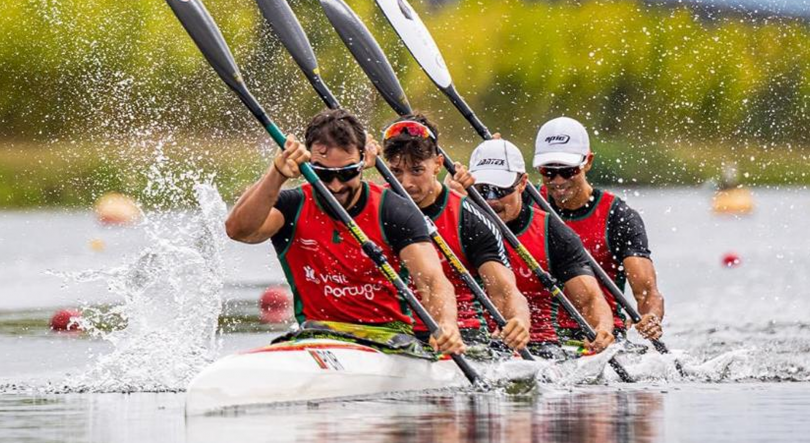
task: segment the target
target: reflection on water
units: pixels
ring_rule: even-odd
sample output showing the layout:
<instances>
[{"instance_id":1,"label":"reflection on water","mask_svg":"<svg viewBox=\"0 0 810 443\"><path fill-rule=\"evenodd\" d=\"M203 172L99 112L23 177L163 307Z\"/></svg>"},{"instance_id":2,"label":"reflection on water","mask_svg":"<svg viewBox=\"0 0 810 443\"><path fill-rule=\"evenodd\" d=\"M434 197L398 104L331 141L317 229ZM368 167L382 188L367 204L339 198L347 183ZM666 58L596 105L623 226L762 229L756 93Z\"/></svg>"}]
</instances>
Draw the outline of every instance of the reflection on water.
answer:
<instances>
[{"instance_id":1,"label":"reflection on water","mask_svg":"<svg viewBox=\"0 0 810 443\"><path fill-rule=\"evenodd\" d=\"M242 442L267 441L266 436L299 441L358 441L376 441L380 442L417 441L465 442L470 441L551 441L570 442L653 441L657 438L662 415L663 395L659 393L614 391L602 392L553 393L529 398L509 398L496 394L442 395L426 395L358 402L335 402L283 408L274 408L264 412L240 416L196 417L187 419L187 442L212 442L219 438L216 429L231 429Z\"/></svg>"}]
</instances>

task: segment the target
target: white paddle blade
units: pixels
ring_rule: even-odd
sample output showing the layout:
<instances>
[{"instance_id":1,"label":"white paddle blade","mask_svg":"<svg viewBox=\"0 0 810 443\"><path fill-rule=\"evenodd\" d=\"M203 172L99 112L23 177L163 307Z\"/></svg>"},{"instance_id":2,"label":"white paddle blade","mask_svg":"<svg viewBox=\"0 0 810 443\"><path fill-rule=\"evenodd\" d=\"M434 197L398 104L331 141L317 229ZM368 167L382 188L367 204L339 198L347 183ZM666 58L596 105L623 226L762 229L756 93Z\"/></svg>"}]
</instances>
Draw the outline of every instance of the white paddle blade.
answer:
<instances>
[{"instance_id":1,"label":"white paddle blade","mask_svg":"<svg viewBox=\"0 0 810 443\"><path fill-rule=\"evenodd\" d=\"M440 52L430 33L417 14L406 0L375 0L390 23L405 45L419 64L431 79L435 83L441 88L451 87L452 79Z\"/></svg>"}]
</instances>

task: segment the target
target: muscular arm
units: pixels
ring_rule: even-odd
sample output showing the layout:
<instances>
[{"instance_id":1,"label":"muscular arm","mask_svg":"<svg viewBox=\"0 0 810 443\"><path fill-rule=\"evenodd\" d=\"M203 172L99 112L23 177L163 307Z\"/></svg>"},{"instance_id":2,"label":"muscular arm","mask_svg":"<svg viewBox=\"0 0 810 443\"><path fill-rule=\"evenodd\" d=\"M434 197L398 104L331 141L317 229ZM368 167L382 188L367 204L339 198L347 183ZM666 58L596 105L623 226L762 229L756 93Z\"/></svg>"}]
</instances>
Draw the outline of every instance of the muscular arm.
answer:
<instances>
[{"instance_id":1,"label":"muscular arm","mask_svg":"<svg viewBox=\"0 0 810 443\"><path fill-rule=\"evenodd\" d=\"M587 275L580 275L565 282L564 291L572 303L583 316L590 325L597 331L605 331L612 334L613 330L613 318L608 304L595 278Z\"/></svg>"},{"instance_id":2,"label":"muscular arm","mask_svg":"<svg viewBox=\"0 0 810 443\"><path fill-rule=\"evenodd\" d=\"M516 317L522 319L526 325L530 324L530 318L528 304L527 300L517 288L514 273L501 263L493 261L485 263L478 268L479 273L484 284L484 288L498 309L506 319L514 318Z\"/></svg>"},{"instance_id":3,"label":"muscular arm","mask_svg":"<svg viewBox=\"0 0 810 443\"><path fill-rule=\"evenodd\" d=\"M281 187L286 180L271 166L267 173L258 181L251 186L239 199L231 211L225 223L227 235L234 240L245 243L260 243L268 239L281 229L285 220L281 212L273 207L277 200Z\"/></svg>"},{"instance_id":4,"label":"muscular arm","mask_svg":"<svg viewBox=\"0 0 810 443\"><path fill-rule=\"evenodd\" d=\"M449 325L457 328L457 303L452 285L443 274L442 267L435 249L432 244L424 242L409 244L400 251L400 259L407 268L420 295L422 303L430 314L442 328Z\"/></svg>"},{"instance_id":5,"label":"muscular arm","mask_svg":"<svg viewBox=\"0 0 810 443\"><path fill-rule=\"evenodd\" d=\"M234 240L246 243L260 243L271 237L281 229L284 224L284 217L280 211L274 209L281 187L286 180L300 175L299 165L309 160L309 154L304 145L296 141L293 136L288 136L284 150L275 158L273 163L261 179L252 185L239 199L231 211L225 223L227 235Z\"/></svg>"},{"instance_id":6,"label":"muscular arm","mask_svg":"<svg viewBox=\"0 0 810 443\"><path fill-rule=\"evenodd\" d=\"M656 273L652 261L646 258L640 257L627 257L623 262L627 278L637 302L639 312L642 316L649 313L654 314L661 320L664 316L664 300L662 295L659 291L657 285Z\"/></svg>"},{"instance_id":7,"label":"muscular arm","mask_svg":"<svg viewBox=\"0 0 810 443\"><path fill-rule=\"evenodd\" d=\"M457 302L452 285L443 274L441 265L436 251L432 244L427 242L420 242L410 244L402 249L399 254L400 258L411 274L414 284L422 297L422 303L428 312L436 321L440 329L440 335L431 334L430 343L432 347L446 354L459 354L465 352L465 346L461 338L457 323Z\"/></svg>"},{"instance_id":8,"label":"muscular arm","mask_svg":"<svg viewBox=\"0 0 810 443\"><path fill-rule=\"evenodd\" d=\"M513 272L501 263L494 261L490 261L481 265L477 270L483 281L485 290L498 310L507 320L507 325L501 333L504 342L509 346L515 349L521 349L527 345L530 337L528 331L531 325L529 308L527 300L518 290Z\"/></svg>"}]
</instances>

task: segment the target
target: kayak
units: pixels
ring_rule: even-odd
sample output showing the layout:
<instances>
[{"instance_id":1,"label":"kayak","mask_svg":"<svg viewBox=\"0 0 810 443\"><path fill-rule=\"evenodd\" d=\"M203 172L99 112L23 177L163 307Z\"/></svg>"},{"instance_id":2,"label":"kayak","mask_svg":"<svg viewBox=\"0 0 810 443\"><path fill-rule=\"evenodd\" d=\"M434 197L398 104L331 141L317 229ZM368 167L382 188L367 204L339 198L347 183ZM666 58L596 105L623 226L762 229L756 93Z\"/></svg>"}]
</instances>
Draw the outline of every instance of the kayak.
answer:
<instances>
[{"instance_id":1,"label":"kayak","mask_svg":"<svg viewBox=\"0 0 810 443\"><path fill-rule=\"evenodd\" d=\"M186 402L186 415L195 415L230 409L281 403L332 399L398 392L417 391L470 385L468 381L451 359L427 359L405 354L388 353L374 347L328 338L311 338L277 343L264 347L228 356L211 364L193 379L187 389Z\"/></svg>"}]
</instances>

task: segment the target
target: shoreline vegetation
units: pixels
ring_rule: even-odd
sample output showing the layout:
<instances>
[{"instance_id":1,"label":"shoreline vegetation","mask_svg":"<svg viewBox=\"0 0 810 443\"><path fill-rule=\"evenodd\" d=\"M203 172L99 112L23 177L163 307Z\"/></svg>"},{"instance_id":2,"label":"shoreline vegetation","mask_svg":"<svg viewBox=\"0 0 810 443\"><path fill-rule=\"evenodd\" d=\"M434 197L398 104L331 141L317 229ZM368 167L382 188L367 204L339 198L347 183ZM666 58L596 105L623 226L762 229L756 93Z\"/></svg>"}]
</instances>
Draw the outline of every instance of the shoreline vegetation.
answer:
<instances>
[{"instance_id":1,"label":"shoreline vegetation","mask_svg":"<svg viewBox=\"0 0 810 443\"><path fill-rule=\"evenodd\" d=\"M90 208L99 197L108 192L121 192L135 198L147 208L166 208L194 205L193 184L209 181L216 185L225 201L231 205L244 189L263 173L276 151L275 145L263 140L189 138L181 140L172 138L158 142L132 141L94 143L68 141L44 143L25 141L0 141L0 209L63 208ZM691 145L659 142L640 148L631 142L593 140L592 146L596 155L595 167L588 175L593 183L604 186L620 187L657 186L711 186L720 179L723 163L734 162L738 168L740 184L747 186L810 186L810 147L764 149L760 146ZM477 141L456 144L446 149L456 161L466 162ZM527 166L531 165L533 144L523 146ZM368 170L365 176L376 181L381 180L375 170ZM532 182L539 182L539 176L531 172Z\"/></svg>"},{"instance_id":2,"label":"shoreline vegetation","mask_svg":"<svg viewBox=\"0 0 810 443\"><path fill-rule=\"evenodd\" d=\"M444 55L458 90L487 125L521 147L529 161L537 128L551 118L564 115L578 119L589 129L597 159L589 178L600 185L623 186L697 185L718 180L724 163L735 162L744 185L808 185L810 173L810 24L800 18L755 16L729 11L707 15L683 5L655 5L634 0L551 1L489 0L452 2L440 7L427 0L414 0ZM133 196L147 207L193 204L192 184L210 179L229 203L264 171L275 150L236 97L220 82L164 2L96 0L54 2L44 9L37 1L9 0L0 15L0 208L87 207L106 192L117 191ZM280 127L300 135L308 119L324 107L287 53L270 32L253 0L204 0L220 26L251 89ZM357 113L375 136L394 116L334 34L317 2L290 1L316 51L322 75L345 108ZM456 160L465 161L478 141L466 122L417 66L372 2L348 0L369 26L392 63L415 110L424 110L440 126L440 142Z\"/></svg>"}]
</instances>

